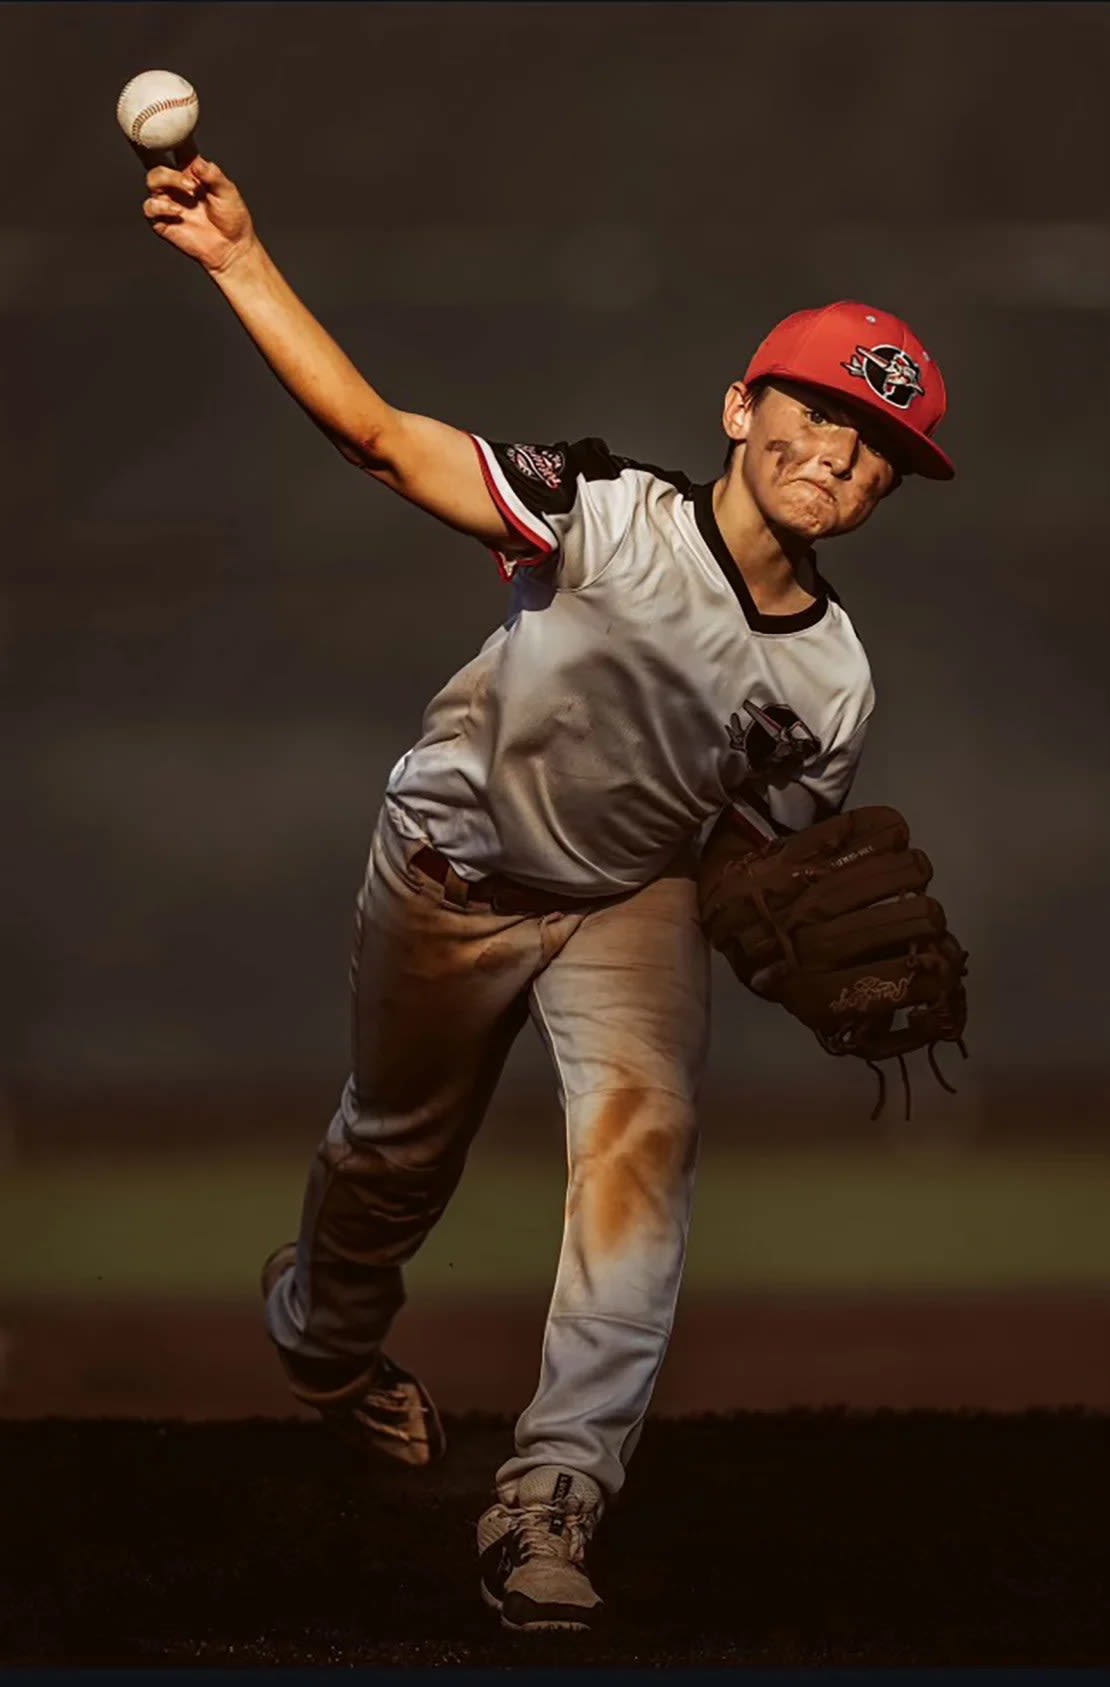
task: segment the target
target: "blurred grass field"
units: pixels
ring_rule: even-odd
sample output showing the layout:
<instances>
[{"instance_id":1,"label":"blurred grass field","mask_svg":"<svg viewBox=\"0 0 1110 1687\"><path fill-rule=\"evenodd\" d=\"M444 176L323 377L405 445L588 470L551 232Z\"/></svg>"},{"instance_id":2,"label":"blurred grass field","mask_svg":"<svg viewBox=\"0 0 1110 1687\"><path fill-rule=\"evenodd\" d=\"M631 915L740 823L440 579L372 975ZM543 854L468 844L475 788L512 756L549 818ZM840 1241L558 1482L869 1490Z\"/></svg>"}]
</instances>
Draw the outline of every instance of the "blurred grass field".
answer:
<instances>
[{"instance_id":1,"label":"blurred grass field","mask_svg":"<svg viewBox=\"0 0 1110 1687\"><path fill-rule=\"evenodd\" d=\"M688 1293L743 1290L887 1292L1008 1289L1028 1285L1087 1290L1110 1289L1110 1155L1087 1151L895 1155L876 1151L714 1152L703 1152L686 1275ZM255 1295L258 1263L275 1243L295 1234L308 1155L273 1153L33 1161L5 1166L0 1187L0 1286L9 1300L172 1297L229 1301ZM564 1190L561 1163L476 1152L455 1200L408 1273L410 1284L441 1295L528 1292L551 1285L558 1251Z\"/></svg>"}]
</instances>

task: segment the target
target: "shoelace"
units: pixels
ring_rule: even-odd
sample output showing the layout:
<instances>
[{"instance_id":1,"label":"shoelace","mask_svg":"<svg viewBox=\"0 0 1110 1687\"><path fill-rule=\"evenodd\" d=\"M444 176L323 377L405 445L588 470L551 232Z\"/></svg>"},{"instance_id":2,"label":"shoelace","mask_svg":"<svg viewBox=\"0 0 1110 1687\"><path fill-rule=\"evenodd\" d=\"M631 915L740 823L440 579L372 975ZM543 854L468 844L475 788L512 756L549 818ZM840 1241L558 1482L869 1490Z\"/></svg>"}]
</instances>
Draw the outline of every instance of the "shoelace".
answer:
<instances>
[{"instance_id":1,"label":"shoelace","mask_svg":"<svg viewBox=\"0 0 1110 1687\"><path fill-rule=\"evenodd\" d=\"M588 1532L581 1514L563 1504L538 1502L531 1505L501 1508L513 1530L517 1534L529 1556L567 1559L574 1564L582 1561ZM556 1515L564 1521L562 1532L552 1532L551 1524Z\"/></svg>"},{"instance_id":2,"label":"shoelace","mask_svg":"<svg viewBox=\"0 0 1110 1687\"><path fill-rule=\"evenodd\" d=\"M371 1407L374 1427L378 1431L409 1442L413 1439L407 1427L411 1406L403 1379L397 1378L393 1367L384 1361L382 1375L377 1385L369 1387L355 1409L356 1415L367 1407ZM390 1422L390 1418L401 1419L400 1423Z\"/></svg>"},{"instance_id":3,"label":"shoelace","mask_svg":"<svg viewBox=\"0 0 1110 1687\"><path fill-rule=\"evenodd\" d=\"M366 1390L364 1399L389 1408L402 1409L406 1406L406 1378L386 1355L379 1354L379 1370L374 1380Z\"/></svg>"},{"instance_id":4,"label":"shoelace","mask_svg":"<svg viewBox=\"0 0 1110 1687\"><path fill-rule=\"evenodd\" d=\"M401 1411L407 1409L408 1403L405 1391L402 1385L380 1388L369 1388L364 1396L364 1400L388 1409Z\"/></svg>"}]
</instances>

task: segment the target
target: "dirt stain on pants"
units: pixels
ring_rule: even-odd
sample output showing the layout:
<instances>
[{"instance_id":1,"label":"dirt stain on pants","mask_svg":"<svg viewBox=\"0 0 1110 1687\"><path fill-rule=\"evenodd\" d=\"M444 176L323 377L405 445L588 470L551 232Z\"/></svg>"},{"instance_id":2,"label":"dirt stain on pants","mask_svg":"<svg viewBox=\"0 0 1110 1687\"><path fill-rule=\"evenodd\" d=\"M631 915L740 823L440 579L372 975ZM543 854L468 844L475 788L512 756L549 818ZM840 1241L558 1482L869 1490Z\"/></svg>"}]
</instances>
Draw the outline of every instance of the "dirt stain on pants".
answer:
<instances>
[{"instance_id":1,"label":"dirt stain on pants","mask_svg":"<svg viewBox=\"0 0 1110 1687\"><path fill-rule=\"evenodd\" d=\"M365 1370L404 1300L402 1272L448 1204L515 1037L530 1013L552 1055L566 1114L570 1171L563 1243L547 1326L538 1392L517 1426L515 1454L498 1475L506 1483L539 1464L568 1463L593 1475L610 1494L620 1488L669 1338L684 1258L696 1148L694 1105L707 1039L708 953L697 919L694 881L688 864L623 899L569 914L509 916L444 902L441 887L410 866L415 847L399 837L383 812L376 829L358 907L352 964L352 1073L309 1173L294 1271L283 1278L268 1302L266 1323L300 1396L328 1396Z\"/></svg>"}]
</instances>

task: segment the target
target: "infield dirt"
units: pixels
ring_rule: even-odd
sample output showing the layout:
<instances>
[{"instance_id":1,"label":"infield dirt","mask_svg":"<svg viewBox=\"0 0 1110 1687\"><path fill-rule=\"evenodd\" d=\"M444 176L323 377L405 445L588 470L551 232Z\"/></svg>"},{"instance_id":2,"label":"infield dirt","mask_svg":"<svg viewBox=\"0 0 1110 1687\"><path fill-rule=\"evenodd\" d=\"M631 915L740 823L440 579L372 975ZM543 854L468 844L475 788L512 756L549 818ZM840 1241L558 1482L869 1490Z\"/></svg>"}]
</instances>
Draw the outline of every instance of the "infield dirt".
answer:
<instances>
[{"instance_id":1,"label":"infield dirt","mask_svg":"<svg viewBox=\"0 0 1110 1687\"><path fill-rule=\"evenodd\" d=\"M608 1617L596 1635L517 1638L502 1632L477 1598L473 1526L510 1435L509 1421L476 1416L449 1420L450 1452L440 1467L418 1473L361 1464L316 1425L263 1420L206 1424L44 1420L0 1423L8 1517L0 1567L0 1661L9 1666L386 1665L1075 1666L1110 1664L1110 1595L1104 1549L1110 1494L1108 1419L1078 1410L1006 1415L829 1410L651 1421L626 1488L599 1536L595 1566Z\"/></svg>"}]
</instances>

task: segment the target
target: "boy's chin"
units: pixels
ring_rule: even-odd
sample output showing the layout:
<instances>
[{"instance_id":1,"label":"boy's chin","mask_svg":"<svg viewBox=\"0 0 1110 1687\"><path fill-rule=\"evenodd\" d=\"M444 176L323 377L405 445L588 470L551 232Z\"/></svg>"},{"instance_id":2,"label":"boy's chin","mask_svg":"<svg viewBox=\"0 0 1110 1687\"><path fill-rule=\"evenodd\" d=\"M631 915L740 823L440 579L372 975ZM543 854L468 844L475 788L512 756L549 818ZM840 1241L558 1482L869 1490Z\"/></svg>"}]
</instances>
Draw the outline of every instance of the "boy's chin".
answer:
<instances>
[{"instance_id":1,"label":"boy's chin","mask_svg":"<svg viewBox=\"0 0 1110 1687\"><path fill-rule=\"evenodd\" d=\"M766 512L770 524L782 534L811 543L832 535L837 531L835 516L814 512L801 512L795 507Z\"/></svg>"}]
</instances>

